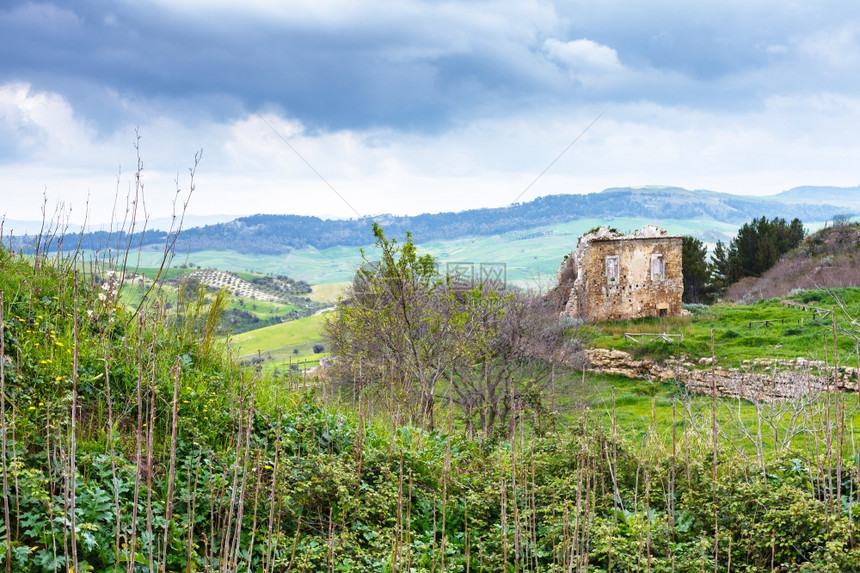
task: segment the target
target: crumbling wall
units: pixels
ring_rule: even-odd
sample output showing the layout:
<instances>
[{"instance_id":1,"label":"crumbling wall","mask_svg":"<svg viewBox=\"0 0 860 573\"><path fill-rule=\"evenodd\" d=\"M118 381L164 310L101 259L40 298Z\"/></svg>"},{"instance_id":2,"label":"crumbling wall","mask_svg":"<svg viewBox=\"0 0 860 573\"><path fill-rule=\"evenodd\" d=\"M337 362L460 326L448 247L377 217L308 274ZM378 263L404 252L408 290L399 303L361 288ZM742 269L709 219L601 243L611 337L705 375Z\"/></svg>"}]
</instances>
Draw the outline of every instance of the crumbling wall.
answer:
<instances>
[{"instance_id":1,"label":"crumbling wall","mask_svg":"<svg viewBox=\"0 0 860 573\"><path fill-rule=\"evenodd\" d=\"M644 379L664 382L675 380L695 392L709 394L715 390L718 396L746 399L752 401L770 402L796 399L805 395L837 390L860 391L860 369L852 367L835 367L823 361L812 361L799 357L793 360L765 360L747 361L739 368L728 368L717 366L713 368L700 368L710 364L710 359L701 359L698 365L690 363L683 357L659 362L649 358L637 359L625 351L597 348L585 350L587 368L592 371L618 375L633 379Z\"/></svg>"},{"instance_id":2,"label":"crumbling wall","mask_svg":"<svg viewBox=\"0 0 860 573\"><path fill-rule=\"evenodd\" d=\"M586 321L622 320L648 316L673 316L681 313L681 299L683 292L683 281L681 264L682 240L680 236L669 236L661 229L651 226L647 226L629 235L614 232L604 227L595 232L583 236L576 250L569 254L560 266L558 276L565 314Z\"/></svg>"}]
</instances>

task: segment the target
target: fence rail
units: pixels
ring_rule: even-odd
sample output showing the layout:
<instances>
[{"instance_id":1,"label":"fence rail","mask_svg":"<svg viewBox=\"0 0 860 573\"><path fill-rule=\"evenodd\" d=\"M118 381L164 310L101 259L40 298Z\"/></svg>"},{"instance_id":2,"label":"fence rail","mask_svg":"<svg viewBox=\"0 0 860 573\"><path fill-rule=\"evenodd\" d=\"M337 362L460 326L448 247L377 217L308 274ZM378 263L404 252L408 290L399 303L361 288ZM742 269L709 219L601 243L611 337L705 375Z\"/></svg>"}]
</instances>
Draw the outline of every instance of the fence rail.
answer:
<instances>
[{"instance_id":1,"label":"fence rail","mask_svg":"<svg viewBox=\"0 0 860 573\"><path fill-rule=\"evenodd\" d=\"M665 342L675 342L676 340L679 346L683 339L682 334L675 334L661 333L624 333L625 338L637 343L646 342L650 342L656 340L661 340Z\"/></svg>"}]
</instances>

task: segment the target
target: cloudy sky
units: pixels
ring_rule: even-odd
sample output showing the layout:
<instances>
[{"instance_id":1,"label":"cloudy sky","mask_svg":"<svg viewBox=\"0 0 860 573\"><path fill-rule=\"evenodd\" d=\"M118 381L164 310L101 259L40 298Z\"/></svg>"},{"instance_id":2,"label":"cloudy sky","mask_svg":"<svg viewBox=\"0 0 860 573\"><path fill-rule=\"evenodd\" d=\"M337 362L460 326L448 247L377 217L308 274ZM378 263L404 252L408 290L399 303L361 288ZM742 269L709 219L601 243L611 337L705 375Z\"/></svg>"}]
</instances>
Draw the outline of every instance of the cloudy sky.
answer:
<instances>
[{"instance_id":1,"label":"cloudy sky","mask_svg":"<svg viewBox=\"0 0 860 573\"><path fill-rule=\"evenodd\" d=\"M0 214L12 219L38 219L44 193L52 206L60 200L78 219L88 209L90 221L106 221L117 197L122 206L135 181L135 130L139 131L146 208L152 217L170 214L178 185L184 198L196 151L203 150L189 207L191 214L293 213L345 217L386 212L401 214L505 205L549 194L595 192L611 186L675 185L735 193L771 194L799 185L853 186L860 183L860 3L853 0L543 0L431 1L403 0L110 0L34 1L4 0L0 5Z\"/></svg>"}]
</instances>

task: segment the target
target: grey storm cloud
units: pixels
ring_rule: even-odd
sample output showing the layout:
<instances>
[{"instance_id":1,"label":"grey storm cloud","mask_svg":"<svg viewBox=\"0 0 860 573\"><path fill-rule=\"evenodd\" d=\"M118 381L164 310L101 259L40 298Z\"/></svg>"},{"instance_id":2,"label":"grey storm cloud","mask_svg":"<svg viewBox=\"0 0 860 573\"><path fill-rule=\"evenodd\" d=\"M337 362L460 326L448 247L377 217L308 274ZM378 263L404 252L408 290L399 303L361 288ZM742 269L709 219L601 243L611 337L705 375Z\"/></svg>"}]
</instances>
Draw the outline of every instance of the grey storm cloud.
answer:
<instances>
[{"instance_id":1,"label":"grey storm cloud","mask_svg":"<svg viewBox=\"0 0 860 573\"><path fill-rule=\"evenodd\" d=\"M0 187L4 208L27 212L28 200L48 188L72 203L104 210L117 187L116 165L122 175L135 163L134 137L141 132L152 205L170 205L176 176L186 168L181 158L206 149L200 183L208 197L196 207L209 214L255 210L352 216L307 165L312 165L365 212L413 213L506 204L528 188L528 195L598 191L608 186L663 184L755 194L774 193L799 184L857 185L857 129L860 119L860 2L842 0L397 0L6 0L0 3ZM558 154L597 117L601 119L563 158Z\"/></svg>"},{"instance_id":2,"label":"grey storm cloud","mask_svg":"<svg viewBox=\"0 0 860 573\"><path fill-rule=\"evenodd\" d=\"M756 104L756 94L804 90L803 81L838 90L854 89L858 80L843 73L844 62L857 47L858 7L850 2L637 2L623 1L557 3L471 2L335 3L330 10L308 16L308 4L290 3L229 5L224 2L106 2L90 0L47 3L11 1L0 12L0 78L66 94L75 107L95 119L146 112L147 104L177 106L191 117L202 110L221 119L273 105L307 124L329 129L381 126L432 131L463 118L498 113L540 101L548 104L641 101L709 107ZM614 66L597 70L600 54L614 54Z\"/></svg>"}]
</instances>

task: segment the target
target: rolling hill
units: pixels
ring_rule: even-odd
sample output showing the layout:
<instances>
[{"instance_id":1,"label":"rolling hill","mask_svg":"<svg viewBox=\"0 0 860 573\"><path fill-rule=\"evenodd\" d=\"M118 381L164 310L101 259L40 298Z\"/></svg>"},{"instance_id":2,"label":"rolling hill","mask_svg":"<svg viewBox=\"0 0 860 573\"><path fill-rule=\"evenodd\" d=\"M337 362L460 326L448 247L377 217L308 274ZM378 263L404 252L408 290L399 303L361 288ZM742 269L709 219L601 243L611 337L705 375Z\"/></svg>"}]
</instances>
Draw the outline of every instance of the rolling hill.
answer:
<instances>
[{"instance_id":1,"label":"rolling hill","mask_svg":"<svg viewBox=\"0 0 860 573\"><path fill-rule=\"evenodd\" d=\"M800 188L770 197L749 197L703 190L651 186L642 188L610 188L598 193L553 195L506 207L409 216L380 215L349 220L326 220L311 216L262 214L238 218L232 221L185 229L177 238L175 248L177 253L196 253L204 251L232 251L245 255L281 255L308 248L322 250L340 246L354 247L372 243L371 222L379 222L390 236L403 237L408 230L421 242L501 235L513 232L521 232L590 219L608 221L618 218L642 218L650 221L693 220L727 224L736 227L752 218L762 216L790 219L797 217L805 222L826 221L838 214L844 214L856 193L852 189L816 188L814 193ZM123 235L99 231L84 234L80 239L82 249L105 251L109 247L116 249L130 243ZM143 250L161 250L165 244L166 232L150 230L130 242ZM18 244L26 249L33 237L21 237ZM77 248L76 240L66 242L61 248Z\"/></svg>"}]
</instances>

